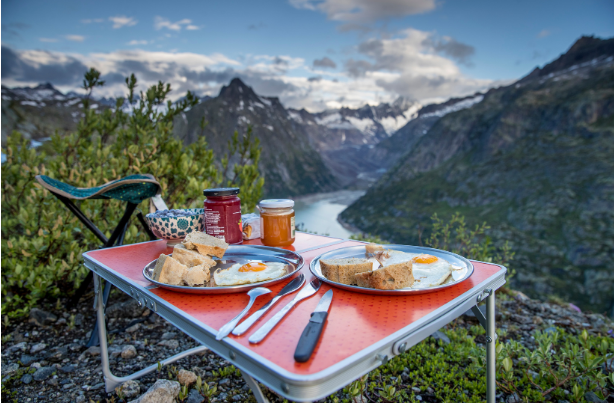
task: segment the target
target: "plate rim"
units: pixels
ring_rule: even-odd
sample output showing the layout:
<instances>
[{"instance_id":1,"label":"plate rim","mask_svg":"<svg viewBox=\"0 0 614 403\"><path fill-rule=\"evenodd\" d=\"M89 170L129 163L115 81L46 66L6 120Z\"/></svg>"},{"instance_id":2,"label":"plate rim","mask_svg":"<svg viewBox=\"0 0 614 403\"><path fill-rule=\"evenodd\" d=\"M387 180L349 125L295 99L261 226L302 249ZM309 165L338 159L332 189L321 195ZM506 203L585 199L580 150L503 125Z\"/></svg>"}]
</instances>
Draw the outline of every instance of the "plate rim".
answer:
<instances>
[{"instance_id":1,"label":"plate rim","mask_svg":"<svg viewBox=\"0 0 614 403\"><path fill-rule=\"evenodd\" d=\"M182 286L166 284L155 280L147 276L146 272L151 265L156 263L158 259L155 259L144 266L142 274L145 279L159 287L167 289L176 292L194 294L213 294L236 293L248 290L252 288L275 284L296 275L304 267L304 258L299 254L294 251L278 248L259 245L240 245L229 245L228 249L233 248L248 248L269 250L292 254L297 258L297 262L295 270L283 276L277 278L256 283L244 284L233 286L199 287Z\"/></svg>"},{"instance_id":2,"label":"plate rim","mask_svg":"<svg viewBox=\"0 0 614 403\"><path fill-rule=\"evenodd\" d=\"M447 284L443 284L433 287L425 289L411 289L383 290L367 288L344 284L330 280L316 271L315 266L325 254L346 249L361 247L362 245L349 246L325 252L317 256L310 262L309 267L312 274L317 278L333 286L351 291L365 294L382 295L414 295L434 292L443 289L460 284L470 278L474 272L474 266L470 260L455 253L439 249L419 246L398 244L378 244L387 249L395 250L395 247L409 247L418 249L425 252L434 251L455 257L465 263L467 270L466 276L460 280Z\"/></svg>"}]
</instances>

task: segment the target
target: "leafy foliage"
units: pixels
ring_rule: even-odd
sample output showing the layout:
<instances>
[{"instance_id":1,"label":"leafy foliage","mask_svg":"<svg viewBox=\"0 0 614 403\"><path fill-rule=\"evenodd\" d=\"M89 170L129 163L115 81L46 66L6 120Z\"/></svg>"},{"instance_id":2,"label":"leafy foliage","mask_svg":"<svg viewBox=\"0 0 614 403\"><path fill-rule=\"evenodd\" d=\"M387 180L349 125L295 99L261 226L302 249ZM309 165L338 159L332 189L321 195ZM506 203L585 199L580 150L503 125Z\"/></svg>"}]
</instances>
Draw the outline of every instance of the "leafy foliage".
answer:
<instances>
[{"instance_id":1,"label":"leafy foliage","mask_svg":"<svg viewBox=\"0 0 614 403\"><path fill-rule=\"evenodd\" d=\"M469 329L460 327L442 331L452 340L450 344L429 338L349 385L340 392L330 396L327 401L338 403L359 402L361 395L367 396L367 401L390 402L417 402L421 400L448 402L482 402L486 393L485 349L476 343L476 337L484 334L483 327L473 326ZM607 337L589 336L586 332L577 338L559 328L555 333L535 333L539 349L531 351L512 339L498 345L497 371L498 389L507 393L517 393L523 402L534 402L559 399L574 402L584 402L584 394L588 391L593 391L603 399L614 390L614 382L601 372L601 363L614 355L614 342ZM501 331L498 337L502 340L505 332ZM563 390L570 390L570 395Z\"/></svg>"},{"instance_id":2,"label":"leafy foliage","mask_svg":"<svg viewBox=\"0 0 614 403\"><path fill-rule=\"evenodd\" d=\"M136 96L137 79L134 74L126 79L128 98L118 98L115 108L101 110L91 108L89 99L94 89L103 85L98 71L92 69L85 74L83 87L87 93L83 101L83 112L76 131L66 136L54 135L38 153L20 133L14 132L9 138L4 152L8 160L2 164L2 313L14 316L26 314L36 301L45 296L56 297L69 293L85 276L87 269L82 265L81 253L99 247L100 243L56 198L36 183L34 177L39 173L81 187L92 187L136 173L152 173L161 184L163 197L171 209L201 207L203 188L219 186L240 186L244 211L252 211L262 192L263 180L257 172L260 153L258 140L253 138L250 131L240 138L237 132L231 137L228 153L224 158L216 158L203 137L187 147L172 135L173 117L198 103L198 99L189 92L183 100L173 105L167 97L172 87L161 82ZM116 224L125 203L113 200L87 200L76 204L108 237ZM131 220L123 242L131 243L149 240L137 220ZM234 176L225 177L230 165ZM147 213L148 201L139 207Z\"/></svg>"}]
</instances>

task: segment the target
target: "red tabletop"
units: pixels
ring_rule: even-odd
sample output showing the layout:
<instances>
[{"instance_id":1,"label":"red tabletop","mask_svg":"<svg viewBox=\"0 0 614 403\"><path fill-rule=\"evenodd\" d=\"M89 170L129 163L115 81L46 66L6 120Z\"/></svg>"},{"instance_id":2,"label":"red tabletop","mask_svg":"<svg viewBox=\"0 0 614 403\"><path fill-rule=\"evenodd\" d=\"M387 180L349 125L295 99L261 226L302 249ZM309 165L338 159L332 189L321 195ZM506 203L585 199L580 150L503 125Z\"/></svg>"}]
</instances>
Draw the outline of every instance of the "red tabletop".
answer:
<instances>
[{"instance_id":1,"label":"red tabletop","mask_svg":"<svg viewBox=\"0 0 614 403\"><path fill-rule=\"evenodd\" d=\"M338 363L420 319L503 270L499 265L473 262L475 271L469 279L459 284L431 293L408 296L381 296L356 293L333 287L333 300L322 336L310 360L305 363L294 362L293 355L299 338L321 296L332 287L324 283L316 295L299 303L260 344L255 345L248 342L249 336L293 298L295 294L284 297L242 336L228 336L248 349L289 372L299 375L309 375L317 373ZM201 323L217 330L234 317L245 307L250 298L245 294L219 294L209 295L185 294L154 287L150 291ZM114 248L104 249L88 252L87 256L144 287L154 286L142 276L143 267L161 254L171 252L164 241L155 241ZM362 244L357 241L348 241L297 232L295 245L285 248L298 251L306 261L301 271L309 282L313 277L308 267L311 260L327 251ZM287 282L269 287L272 293L258 298L249 313L253 313L269 301ZM260 244L260 241L248 241L247 244Z\"/></svg>"}]
</instances>

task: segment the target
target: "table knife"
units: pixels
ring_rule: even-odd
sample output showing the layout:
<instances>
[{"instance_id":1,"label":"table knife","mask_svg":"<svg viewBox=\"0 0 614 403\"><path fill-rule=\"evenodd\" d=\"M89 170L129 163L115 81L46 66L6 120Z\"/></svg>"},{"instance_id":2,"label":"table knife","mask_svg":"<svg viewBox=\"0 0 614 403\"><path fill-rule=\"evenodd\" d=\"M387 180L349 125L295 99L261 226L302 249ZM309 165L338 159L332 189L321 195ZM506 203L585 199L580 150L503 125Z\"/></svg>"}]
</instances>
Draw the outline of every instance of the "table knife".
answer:
<instances>
[{"instance_id":1,"label":"table knife","mask_svg":"<svg viewBox=\"0 0 614 403\"><path fill-rule=\"evenodd\" d=\"M300 338L295 351L294 358L297 362L304 362L308 361L319 339L327 317L329 308L332 301L333 293L332 289L325 293L323 297L320 300Z\"/></svg>"},{"instance_id":2,"label":"table knife","mask_svg":"<svg viewBox=\"0 0 614 403\"><path fill-rule=\"evenodd\" d=\"M305 283L305 277L302 273L286 285L281 290L278 294L265 305L257 311L250 316L233 330L232 334L236 336L240 336L244 333L261 317L280 299L284 296L288 294L292 293L300 288Z\"/></svg>"},{"instance_id":3,"label":"table knife","mask_svg":"<svg viewBox=\"0 0 614 403\"><path fill-rule=\"evenodd\" d=\"M248 339L250 343L258 343L264 339L268 334L295 305L301 300L309 297L315 294L320 287L321 283L316 277L310 283L305 285L292 301L285 306L262 326Z\"/></svg>"}]
</instances>

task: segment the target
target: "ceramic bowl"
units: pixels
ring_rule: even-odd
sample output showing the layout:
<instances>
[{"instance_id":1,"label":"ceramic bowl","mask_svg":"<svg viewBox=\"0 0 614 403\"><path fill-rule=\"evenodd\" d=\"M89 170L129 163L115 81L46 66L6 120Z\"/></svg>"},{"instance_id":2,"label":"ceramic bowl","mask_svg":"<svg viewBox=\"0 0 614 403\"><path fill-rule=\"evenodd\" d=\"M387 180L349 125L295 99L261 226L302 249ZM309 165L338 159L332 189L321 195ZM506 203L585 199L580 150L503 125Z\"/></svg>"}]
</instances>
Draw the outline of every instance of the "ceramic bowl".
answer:
<instances>
[{"instance_id":1,"label":"ceramic bowl","mask_svg":"<svg viewBox=\"0 0 614 403\"><path fill-rule=\"evenodd\" d=\"M151 214L147 214L145 219L153 233L158 237L167 241L167 245L173 245L179 243L190 233L196 231L203 231L203 220L204 208L198 208L194 209L182 209L192 214L187 216L175 217L162 217Z\"/></svg>"}]
</instances>

